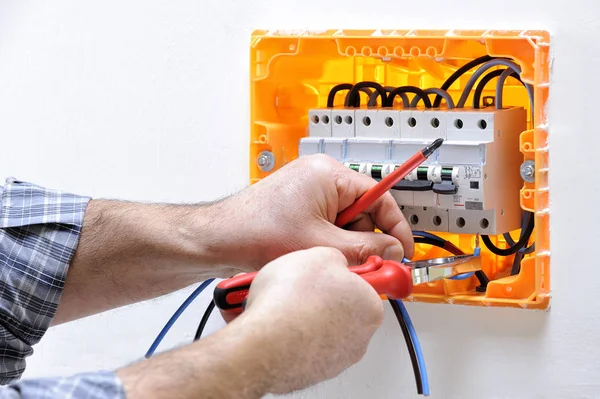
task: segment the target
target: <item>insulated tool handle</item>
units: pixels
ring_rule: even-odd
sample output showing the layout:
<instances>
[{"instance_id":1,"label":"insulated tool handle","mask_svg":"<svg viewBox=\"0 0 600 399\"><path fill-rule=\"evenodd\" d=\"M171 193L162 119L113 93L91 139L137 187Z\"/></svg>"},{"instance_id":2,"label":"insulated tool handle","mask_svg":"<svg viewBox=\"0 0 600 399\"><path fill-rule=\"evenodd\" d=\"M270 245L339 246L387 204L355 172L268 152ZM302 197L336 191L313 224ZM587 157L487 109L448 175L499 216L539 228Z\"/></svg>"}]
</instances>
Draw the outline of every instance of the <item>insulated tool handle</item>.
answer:
<instances>
[{"instance_id":1,"label":"insulated tool handle","mask_svg":"<svg viewBox=\"0 0 600 399\"><path fill-rule=\"evenodd\" d=\"M392 298L400 299L409 295L412 290L412 277L410 268L394 261L383 261L379 256L370 256L364 264L357 266L349 267L350 271L359 275L365 279L381 295L386 295ZM244 299L247 297L251 284L257 273L257 271L236 276L232 278L220 282L215 289L214 294L214 300L216 307L223 311L233 313L241 313Z\"/></svg>"},{"instance_id":2,"label":"insulated tool handle","mask_svg":"<svg viewBox=\"0 0 600 399\"><path fill-rule=\"evenodd\" d=\"M408 297L412 292L413 285L412 270L411 268L395 261L383 261L382 267L375 271L370 272L360 275L364 280L372 286L379 295L384 295L392 299L400 299Z\"/></svg>"}]
</instances>

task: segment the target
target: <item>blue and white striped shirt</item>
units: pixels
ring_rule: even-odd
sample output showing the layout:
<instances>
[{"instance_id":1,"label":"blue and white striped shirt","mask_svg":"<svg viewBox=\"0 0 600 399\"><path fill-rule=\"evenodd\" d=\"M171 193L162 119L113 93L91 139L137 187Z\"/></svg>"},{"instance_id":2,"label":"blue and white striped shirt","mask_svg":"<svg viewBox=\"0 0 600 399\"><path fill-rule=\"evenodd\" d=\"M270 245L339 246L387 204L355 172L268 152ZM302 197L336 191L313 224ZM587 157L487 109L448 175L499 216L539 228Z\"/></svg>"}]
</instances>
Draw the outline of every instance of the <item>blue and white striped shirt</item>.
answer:
<instances>
[{"instance_id":1,"label":"blue and white striped shirt","mask_svg":"<svg viewBox=\"0 0 600 399\"><path fill-rule=\"evenodd\" d=\"M25 359L33 353L33 345L37 344L49 327L58 307L70 263L77 247L86 208L90 198L44 188L10 178L4 187L0 187L0 399L77 398L103 399L112 398L125 398L124 390L118 377L111 371L79 374L71 377L19 380L25 369Z\"/></svg>"}]
</instances>

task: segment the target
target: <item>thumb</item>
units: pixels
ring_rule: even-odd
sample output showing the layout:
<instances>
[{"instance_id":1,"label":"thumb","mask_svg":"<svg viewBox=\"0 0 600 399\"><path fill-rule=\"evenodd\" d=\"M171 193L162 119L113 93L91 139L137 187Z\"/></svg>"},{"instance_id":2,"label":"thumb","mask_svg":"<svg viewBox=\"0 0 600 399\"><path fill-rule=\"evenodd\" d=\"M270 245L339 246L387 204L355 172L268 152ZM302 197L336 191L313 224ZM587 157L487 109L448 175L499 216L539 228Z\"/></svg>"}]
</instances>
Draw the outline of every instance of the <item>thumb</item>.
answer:
<instances>
[{"instance_id":1,"label":"thumb","mask_svg":"<svg viewBox=\"0 0 600 399\"><path fill-rule=\"evenodd\" d=\"M367 258L374 255L380 256L386 260L393 260L401 262L404 256L404 248L400 241L391 235L369 231L367 232L351 231L335 228L335 231L331 233L332 246L342 251L348 260L349 264L356 265L366 262Z\"/></svg>"}]
</instances>

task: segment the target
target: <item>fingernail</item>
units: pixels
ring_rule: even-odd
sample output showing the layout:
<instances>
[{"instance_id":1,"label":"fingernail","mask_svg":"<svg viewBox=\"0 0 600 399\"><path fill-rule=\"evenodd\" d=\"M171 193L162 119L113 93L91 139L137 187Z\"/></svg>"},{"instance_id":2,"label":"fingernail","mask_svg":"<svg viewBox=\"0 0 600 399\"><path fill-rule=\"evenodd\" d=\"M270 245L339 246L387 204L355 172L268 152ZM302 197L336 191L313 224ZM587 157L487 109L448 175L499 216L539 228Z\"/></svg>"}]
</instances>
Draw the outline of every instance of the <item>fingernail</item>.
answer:
<instances>
[{"instance_id":1,"label":"fingernail","mask_svg":"<svg viewBox=\"0 0 600 399\"><path fill-rule=\"evenodd\" d=\"M404 255L404 251L402 245L393 245L393 246L386 247L383 253L383 259L388 260L402 261Z\"/></svg>"}]
</instances>

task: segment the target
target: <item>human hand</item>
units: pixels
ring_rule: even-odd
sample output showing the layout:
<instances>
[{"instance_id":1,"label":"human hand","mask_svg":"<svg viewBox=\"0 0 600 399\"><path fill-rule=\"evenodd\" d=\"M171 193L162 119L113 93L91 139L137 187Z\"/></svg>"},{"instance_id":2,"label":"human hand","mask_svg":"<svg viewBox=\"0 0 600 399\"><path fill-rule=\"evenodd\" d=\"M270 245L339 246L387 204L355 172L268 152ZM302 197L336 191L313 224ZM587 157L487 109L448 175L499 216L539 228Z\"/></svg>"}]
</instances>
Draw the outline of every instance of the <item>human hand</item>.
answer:
<instances>
[{"instance_id":1,"label":"human hand","mask_svg":"<svg viewBox=\"0 0 600 399\"><path fill-rule=\"evenodd\" d=\"M245 312L224 328L199 341L158 355L150 359L121 369L117 372L128 397L150 399L167 397L190 398L205 397L226 398L260 398L269 393L281 394L304 388L335 376L362 358L374 333L384 319L382 302L373 288L357 275L349 271L346 258L336 249L319 247L288 254L266 265L257 275L251 287Z\"/></svg>"},{"instance_id":2,"label":"human hand","mask_svg":"<svg viewBox=\"0 0 600 399\"><path fill-rule=\"evenodd\" d=\"M348 207L377 182L371 178L355 172L332 158L324 155L315 155L297 159L244 191L223 201L218 204L221 224L226 231L224 235L230 243L236 244L223 255L231 262L239 265L242 270L256 270L277 257L293 251L319 246L333 247L342 251L351 264L362 264L370 255L378 255L386 259L401 261L404 256L411 258L414 244L410 227L392 196L388 192L372 204L349 225L347 230L336 227L334 223L338 213ZM374 233L374 227L379 228L384 234Z\"/></svg>"},{"instance_id":3,"label":"human hand","mask_svg":"<svg viewBox=\"0 0 600 399\"><path fill-rule=\"evenodd\" d=\"M339 250L321 247L292 253L279 258L265 266L256 276L250 290L245 311L232 325L242 323L244 330L249 330L264 342L260 355L262 364L270 375L265 381L270 382L265 391L272 393L284 393L303 388L334 377L347 368L362 359L372 336L383 320L382 301L372 287L357 275L348 271L346 259Z\"/></svg>"}]
</instances>

